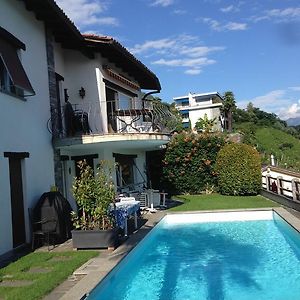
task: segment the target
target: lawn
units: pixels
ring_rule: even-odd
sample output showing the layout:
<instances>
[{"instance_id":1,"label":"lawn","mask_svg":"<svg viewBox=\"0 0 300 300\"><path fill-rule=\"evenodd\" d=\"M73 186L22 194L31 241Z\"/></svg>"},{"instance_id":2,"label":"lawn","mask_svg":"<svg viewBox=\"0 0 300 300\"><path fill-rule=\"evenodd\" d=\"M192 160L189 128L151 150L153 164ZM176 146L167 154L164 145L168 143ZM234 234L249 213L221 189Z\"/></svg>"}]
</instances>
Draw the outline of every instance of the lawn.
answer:
<instances>
[{"instance_id":1,"label":"lawn","mask_svg":"<svg viewBox=\"0 0 300 300\"><path fill-rule=\"evenodd\" d=\"M80 266L91 258L99 254L97 251L75 251L73 252L62 252L52 253L38 252L32 253L23 257L4 268L0 269L0 299L14 300L25 299L27 300L40 299L47 294L54 288L62 282ZM23 284L25 286L19 286Z\"/></svg>"},{"instance_id":2,"label":"lawn","mask_svg":"<svg viewBox=\"0 0 300 300\"><path fill-rule=\"evenodd\" d=\"M253 208L276 207L281 206L274 202L259 195L257 196L225 196L218 194L212 194L210 195L185 195L177 196L174 198L183 201L183 204L177 206L170 209L170 211L189 211L204 210L227 209L234 209Z\"/></svg>"}]
</instances>

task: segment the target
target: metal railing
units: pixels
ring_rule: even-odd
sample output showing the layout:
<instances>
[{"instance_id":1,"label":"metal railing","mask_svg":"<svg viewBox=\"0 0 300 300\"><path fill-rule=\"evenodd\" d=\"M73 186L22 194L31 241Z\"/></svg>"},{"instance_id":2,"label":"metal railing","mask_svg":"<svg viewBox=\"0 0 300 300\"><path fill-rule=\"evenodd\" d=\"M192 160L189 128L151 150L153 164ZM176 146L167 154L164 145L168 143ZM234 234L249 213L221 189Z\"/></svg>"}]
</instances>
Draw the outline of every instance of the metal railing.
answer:
<instances>
[{"instance_id":1,"label":"metal railing","mask_svg":"<svg viewBox=\"0 0 300 300\"><path fill-rule=\"evenodd\" d=\"M168 106L158 101L142 100L132 100L128 101L110 100L112 101L88 102L84 102L81 104L72 104L68 101L63 107L51 108L51 117L47 123L47 127L54 138L60 138L78 136L82 135L105 134L138 133L157 133L170 134L175 128L178 122L178 117L171 112Z\"/></svg>"}]
</instances>

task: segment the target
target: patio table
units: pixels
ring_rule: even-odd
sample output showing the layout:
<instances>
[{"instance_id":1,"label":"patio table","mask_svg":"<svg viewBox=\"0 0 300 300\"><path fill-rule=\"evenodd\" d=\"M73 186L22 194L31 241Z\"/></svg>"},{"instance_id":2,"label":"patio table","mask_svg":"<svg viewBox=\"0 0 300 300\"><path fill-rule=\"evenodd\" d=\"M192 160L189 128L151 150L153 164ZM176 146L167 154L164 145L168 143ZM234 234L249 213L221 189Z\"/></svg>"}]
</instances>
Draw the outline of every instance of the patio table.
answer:
<instances>
[{"instance_id":1,"label":"patio table","mask_svg":"<svg viewBox=\"0 0 300 300\"><path fill-rule=\"evenodd\" d=\"M134 221L135 229L137 229L137 217L140 210L140 202L138 201L121 201L123 202L119 202L115 203L114 213L117 225L121 228L124 229L124 235L128 237L128 232L127 221L130 216L134 216Z\"/></svg>"}]
</instances>

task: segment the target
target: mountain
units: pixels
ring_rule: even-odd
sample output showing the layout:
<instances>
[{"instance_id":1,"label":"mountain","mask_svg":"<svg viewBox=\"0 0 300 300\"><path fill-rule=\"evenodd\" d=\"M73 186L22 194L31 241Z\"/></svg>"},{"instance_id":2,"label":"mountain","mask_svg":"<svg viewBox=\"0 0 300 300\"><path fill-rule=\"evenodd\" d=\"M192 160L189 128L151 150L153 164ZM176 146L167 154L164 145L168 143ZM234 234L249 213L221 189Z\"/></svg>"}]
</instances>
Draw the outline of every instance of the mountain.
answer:
<instances>
[{"instance_id":1,"label":"mountain","mask_svg":"<svg viewBox=\"0 0 300 300\"><path fill-rule=\"evenodd\" d=\"M290 118L286 120L288 126L295 126L300 125L300 117L295 117L297 118Z\"/></svg>"}]
</instances>

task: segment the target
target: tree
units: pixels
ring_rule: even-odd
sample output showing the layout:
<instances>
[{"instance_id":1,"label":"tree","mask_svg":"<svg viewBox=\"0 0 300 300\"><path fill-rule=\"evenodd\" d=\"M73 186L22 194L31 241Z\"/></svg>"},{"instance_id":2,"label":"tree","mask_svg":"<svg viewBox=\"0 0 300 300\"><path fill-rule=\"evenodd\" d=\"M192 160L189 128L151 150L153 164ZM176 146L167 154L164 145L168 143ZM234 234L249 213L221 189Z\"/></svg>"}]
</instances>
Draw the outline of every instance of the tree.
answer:
<instances>
[{"instance_id":1,"label":"tree","mask_svg":"<svg viewBox=\"0 0 300 300\"><path fill-rule=\"evenodd\" d=\"M213 128L216 123L216 118L212 119L209 119L206 113L203 118L199 118L195 125L195 128L197 132L201 132L208 133L213 131Z\"/></svg>"},{"instance_id":2,"label":"tree","mask_svg":"<svg viewBox=\"0 0 300 300\"><path fill-rule=\"evenodd\" d=\"M224 93L223 98L224 98L222 110L227 121L225 124L227 123L226 127L225 125L225 129L227 129L230 133L232 130L232 119L233 121L232 114L233 112L236 108L236 103L235 98L233 92L229 91L228 91Z\"/></svg>"}]
</instances>

